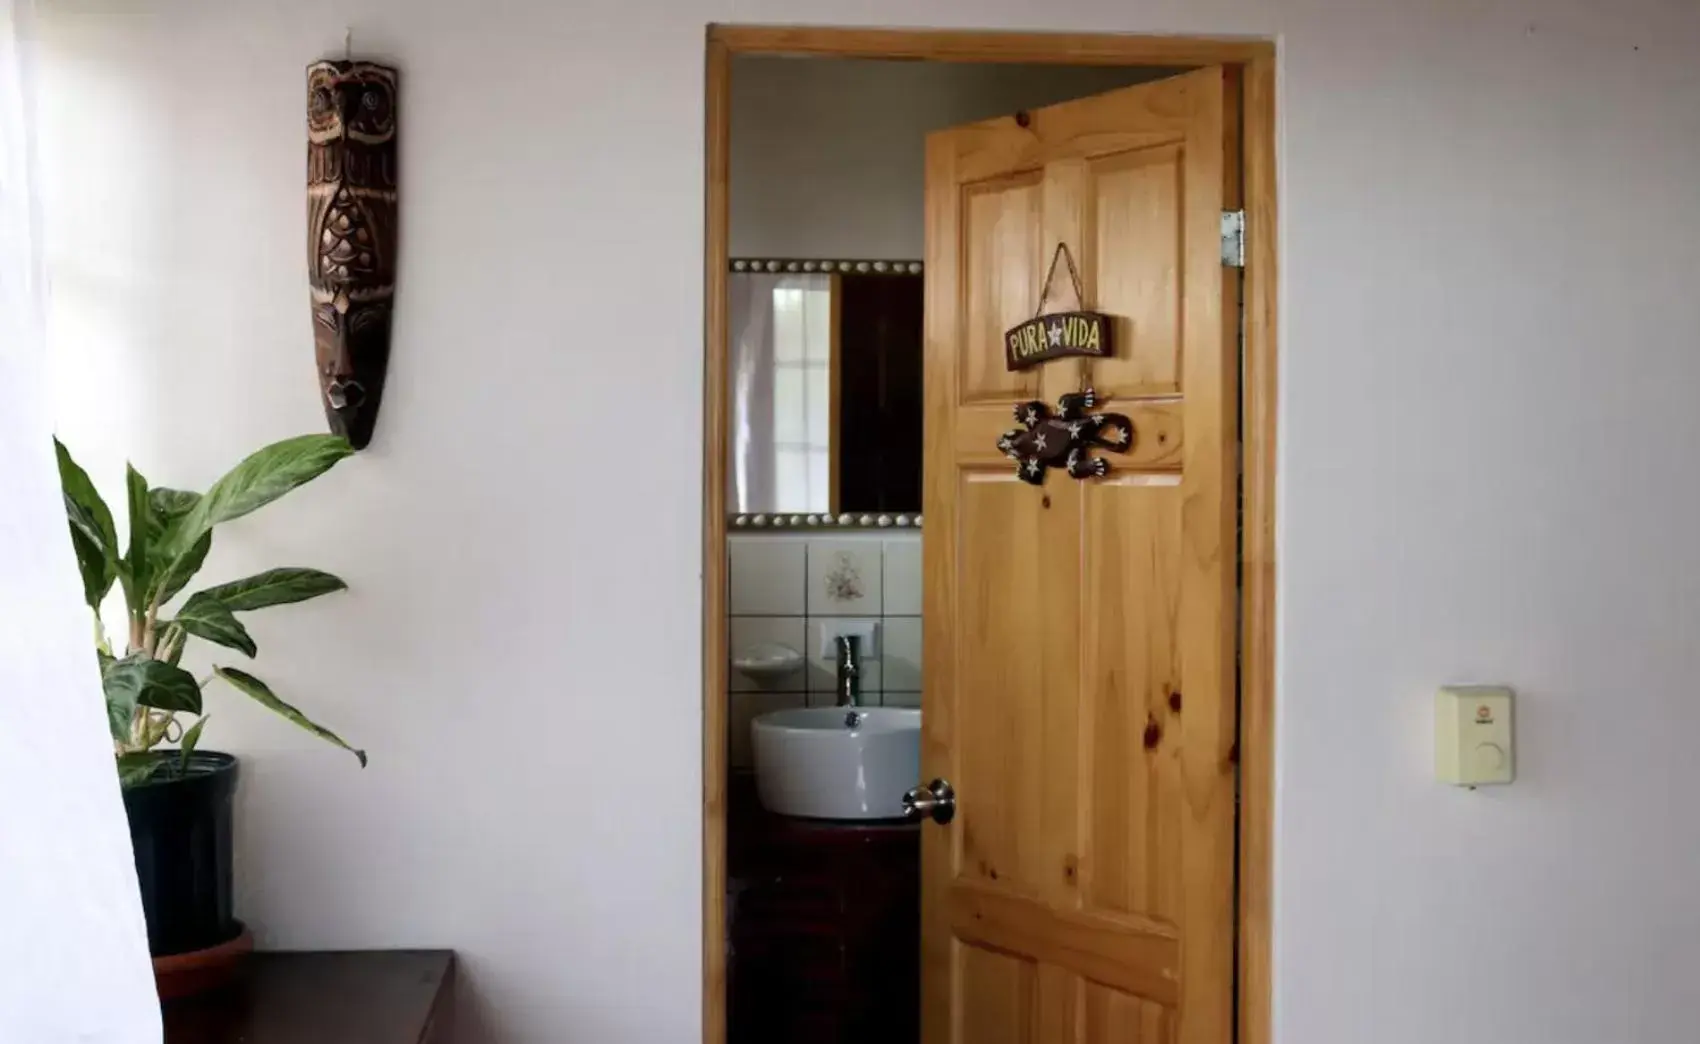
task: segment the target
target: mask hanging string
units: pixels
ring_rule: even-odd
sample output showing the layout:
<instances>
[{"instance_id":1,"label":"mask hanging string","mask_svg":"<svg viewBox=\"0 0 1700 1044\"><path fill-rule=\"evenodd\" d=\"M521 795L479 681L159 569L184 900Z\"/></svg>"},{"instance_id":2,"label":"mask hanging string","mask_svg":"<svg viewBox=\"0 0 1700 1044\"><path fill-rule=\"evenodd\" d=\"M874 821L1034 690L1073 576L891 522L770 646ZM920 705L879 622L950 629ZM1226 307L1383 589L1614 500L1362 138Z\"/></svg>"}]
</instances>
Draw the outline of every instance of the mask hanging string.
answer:
<instances>
[{"instance_id":1,"label":"mask hanging string","mask_svg":"<svg viewBox=\"0 0 1700 1044\"><path fill-rule=\"evenodd\" d=\"M352 61L352 27L345 27L344 54L345 61Z\"/></svg>"}]
</instances>

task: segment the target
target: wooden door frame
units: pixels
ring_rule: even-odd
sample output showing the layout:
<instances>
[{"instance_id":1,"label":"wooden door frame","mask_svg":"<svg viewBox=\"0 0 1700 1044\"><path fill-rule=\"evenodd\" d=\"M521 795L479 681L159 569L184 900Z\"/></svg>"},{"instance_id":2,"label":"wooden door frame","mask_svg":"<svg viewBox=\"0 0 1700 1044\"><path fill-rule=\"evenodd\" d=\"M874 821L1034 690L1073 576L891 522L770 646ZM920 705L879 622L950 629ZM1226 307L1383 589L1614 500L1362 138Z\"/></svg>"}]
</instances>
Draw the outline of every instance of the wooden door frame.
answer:
<instances>
[{"instance_id":1,"label":"wooden door frame","mask_svg":"<svg viewBox=\"0 0 1700 1044\"><path fill-rule=\"evenodd\" d=\"M727 748L726 477L729 410L726 376L728 341L726 301L729 246L730 56L737 54L1071 65L1236 66L1242 86L1242 164L1247 251L1243 286L1241 618L1239 700L1240 810L1238 828L1237 984L1238 1044L1269 1044L1272 1037L1271 921L1274 755L1275 496L1277 356L1277 260L1275 124L1275 46L1272 41L1198 37L712 25L707 30L703 562L703 1044L724 1044L726 1037L725 921Z\"/></svg>"}]
</instances>

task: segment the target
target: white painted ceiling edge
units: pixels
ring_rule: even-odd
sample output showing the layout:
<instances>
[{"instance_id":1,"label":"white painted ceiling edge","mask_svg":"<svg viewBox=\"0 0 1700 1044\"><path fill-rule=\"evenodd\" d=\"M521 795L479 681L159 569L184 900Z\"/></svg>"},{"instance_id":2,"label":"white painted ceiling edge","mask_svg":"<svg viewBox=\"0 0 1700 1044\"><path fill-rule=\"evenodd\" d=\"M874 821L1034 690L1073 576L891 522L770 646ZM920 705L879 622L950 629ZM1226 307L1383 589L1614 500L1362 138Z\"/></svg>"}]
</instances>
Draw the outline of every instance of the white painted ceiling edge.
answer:
<instances>
[{"instance_id":1,"label":"white painted ceiling edge","mask_svg":"<svg viewBox=\"0 0 1700 1044\"><path fill-rule=\"evenodd\" d=\"M35 203L30 194L32 100L27 49L32 0L0 0L0 490L0 733L0 1040L48 1044L66 1040L119 1044L158 1042L161 1030L131 850L90 643L89 627L72 562L51 445Z\"/></svg>"}]
</instances>

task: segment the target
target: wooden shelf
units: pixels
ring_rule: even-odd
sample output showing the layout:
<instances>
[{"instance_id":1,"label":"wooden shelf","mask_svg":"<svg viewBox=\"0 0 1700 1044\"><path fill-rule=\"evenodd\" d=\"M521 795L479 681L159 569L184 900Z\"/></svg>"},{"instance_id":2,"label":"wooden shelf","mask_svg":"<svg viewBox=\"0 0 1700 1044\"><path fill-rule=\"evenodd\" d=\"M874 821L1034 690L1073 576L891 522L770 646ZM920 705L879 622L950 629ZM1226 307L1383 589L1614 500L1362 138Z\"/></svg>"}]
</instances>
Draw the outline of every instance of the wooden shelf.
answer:
<instances>
[{"instance_id":1,"label":"wooden shelf","mask_svg":"<svg viewBox=\"0 0 1700 1044\"><path fill-rule=\"evenodd\" d=\"M162 1004L166 1044L327 1044L358 1041L362 1044L450 1044L454 955L447 950L391 950L377 951L255 953L248 960L238 981L222 991Z\"/></svg>"}]
</instances>

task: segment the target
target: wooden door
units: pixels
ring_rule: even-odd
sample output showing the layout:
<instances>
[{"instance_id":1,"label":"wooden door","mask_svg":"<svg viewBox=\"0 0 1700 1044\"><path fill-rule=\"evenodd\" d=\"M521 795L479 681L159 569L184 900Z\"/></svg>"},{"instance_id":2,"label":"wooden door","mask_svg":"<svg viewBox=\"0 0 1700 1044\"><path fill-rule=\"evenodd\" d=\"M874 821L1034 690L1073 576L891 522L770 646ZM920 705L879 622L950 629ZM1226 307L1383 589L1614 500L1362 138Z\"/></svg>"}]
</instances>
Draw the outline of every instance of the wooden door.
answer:
<instances>
[{"instance_id":1,"label":"wooden door","mask_svg":"<svg viewBox=\"0 0 1700 1044\"><path fill-rule=\"evenodd\" d=\"M1221 267L1220 213L1237 195L1236 92L1223 68L1214 68L929 136L927 160L924 777L948 780L959 802L953 822L923 826L923 1040L928 1044L1229 1044L1233 1021L1236 682L1235 675L1237 274ZM1058 397L1091 385L1106 409L1130 415L1135 439L1128 453L1106 452L1111 474L1086 482L1052 470L1041 488L1022 482L996 445L1018 402ZM1003 332L1031 316L1057 242L1077 258L1089 308L1115 316L1113 359L1057 359L1021 372L1006 371ZM1065 265L1052 301L1073 308Z\"/></svg>"}]
</instances>

